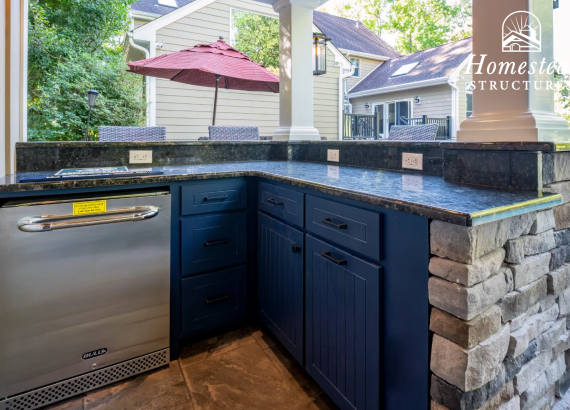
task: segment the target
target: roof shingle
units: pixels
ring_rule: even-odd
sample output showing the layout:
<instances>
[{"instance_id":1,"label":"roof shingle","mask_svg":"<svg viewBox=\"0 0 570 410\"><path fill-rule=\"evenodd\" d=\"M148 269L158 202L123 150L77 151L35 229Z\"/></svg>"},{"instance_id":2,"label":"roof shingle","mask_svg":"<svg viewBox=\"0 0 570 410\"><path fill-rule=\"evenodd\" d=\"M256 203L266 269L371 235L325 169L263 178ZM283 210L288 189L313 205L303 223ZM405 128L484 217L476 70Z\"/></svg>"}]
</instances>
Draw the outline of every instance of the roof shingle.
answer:
<instances>
[{"instance_id":1,"label":"roof shingle","mask_svg":"<svg viewBox=\"0 0 570 410\"><path fill-rule=\"evenodd\" d=\"M472 37L453 42L407 55L395 58L380 65L361 81L350 90L351 93L366 91L429 80L445 77L449 77L453 72L472 52ZM399 68L407 64L415 63L416 61L421 63L411 70L409 74L395 77L391 77Z\"/></svg>"},{"instance_id":2,"label":"roof shingle","mask_svg":"<svg viewBox=\"0 0 570 410\"><path fill-rule=\"evenodd\" d=\"M348 19L320 12L314 11L313 16L313 23L326 35L332 39L332 43L338 48L353 51L372 54L392 58L401 56L397 51L362 23L355 20Z\"/></svg>"},{"instance_id":3,"label":"roof shingle","mask_svg":"<svg viewBox=\"0 0 570 410\"><path fill-rule=\"evenodd\" d=\"M141 12L156 14L161 16L169 13L172 11L176 10L176 8L165 6L158 4L158 0L140 0L131 6L133 10ZM178 9L196 0L177 0Z\"/></svg>"},{"instance_id":4,"label":"roof shingle","mask_svg":"<svg viewBox=\"0 0 570 410\"><path fill-rule=\"evenodd\" d=\"M314 24L324 33L332 39L332 43L338 48L388 57L393 58L401 55L387 43L370 30L362 23L355 20L347 19L320 12L315 11L313 17ZM156 14L161 16L169 13L177 9L171 7L159 5L157 0L140 0L131 6L134 11ZM178 9L196 0L177 0Z\"/></svg>"}]
</instances>

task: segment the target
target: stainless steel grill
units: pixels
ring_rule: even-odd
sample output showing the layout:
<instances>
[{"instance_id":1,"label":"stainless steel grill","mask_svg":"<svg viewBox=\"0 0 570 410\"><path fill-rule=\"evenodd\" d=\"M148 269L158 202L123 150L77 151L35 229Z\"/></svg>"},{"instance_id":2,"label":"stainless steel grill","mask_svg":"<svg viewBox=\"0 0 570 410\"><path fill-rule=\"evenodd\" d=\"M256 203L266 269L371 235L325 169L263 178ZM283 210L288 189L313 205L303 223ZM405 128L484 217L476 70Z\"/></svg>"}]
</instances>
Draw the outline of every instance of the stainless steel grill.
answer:
<instances>
[{"instance_id":1,"label":"stainless steel grill","mask_svg":"<svg viewBox=\"0 0 570 410\"><path fill-rule=\"evenodd\" d=\"M50 404L130 377L169 364L169 349L165 349L160 351L149 354L92 372L57 383L40 388L35 390L0 401L0 410L33 410Z\"/></svg>"}]
</instances>

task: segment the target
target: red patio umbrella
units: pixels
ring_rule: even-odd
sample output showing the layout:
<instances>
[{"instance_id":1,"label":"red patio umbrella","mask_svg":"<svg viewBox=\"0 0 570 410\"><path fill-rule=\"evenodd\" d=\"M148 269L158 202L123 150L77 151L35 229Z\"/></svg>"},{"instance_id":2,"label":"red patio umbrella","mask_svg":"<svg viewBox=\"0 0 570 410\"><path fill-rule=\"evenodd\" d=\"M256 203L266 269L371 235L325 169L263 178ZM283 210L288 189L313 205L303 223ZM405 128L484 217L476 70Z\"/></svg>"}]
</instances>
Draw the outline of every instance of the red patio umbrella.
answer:
<instances>
[{"instance_id":1,"label":"red patio umbrella","mask_svg":"<svg viewBox=\"0 0 570 410\"><path fill-rule=\"evenodd\" d=\"M215 125L218 91L220 80L224 88L248 91L257 91L279 93L279 77L267 70L260 64L251 60L243 53L224 42L222 37L219 41L211 44L201 44L189 49L148 59L129 63L129 72L166 79L187 84L216 88L215 93L213 120L213 125Z\"/></svg>"}]
</instances>

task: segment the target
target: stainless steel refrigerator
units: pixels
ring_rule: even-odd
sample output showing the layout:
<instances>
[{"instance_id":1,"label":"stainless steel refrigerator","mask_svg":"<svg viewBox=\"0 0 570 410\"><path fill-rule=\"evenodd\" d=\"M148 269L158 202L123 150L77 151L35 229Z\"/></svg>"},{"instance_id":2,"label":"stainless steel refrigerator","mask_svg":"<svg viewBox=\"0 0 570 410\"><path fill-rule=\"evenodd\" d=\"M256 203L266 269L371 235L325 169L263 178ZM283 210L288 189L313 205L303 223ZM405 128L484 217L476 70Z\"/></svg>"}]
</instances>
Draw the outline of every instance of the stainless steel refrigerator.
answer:
<instances>
[{"instance_id":1,"label":"stainless steel refrigerator","mask_svg":"<svg viewBox=\"0 0 570 410\"><path fill-rule=\"evenodd\" d=\"M170 197L168 192L133 192L125 194L73 197L63 196L50 198L10 201L0 206L0 409L33 409L169 363Z\"/></svg>"}]
</instances>

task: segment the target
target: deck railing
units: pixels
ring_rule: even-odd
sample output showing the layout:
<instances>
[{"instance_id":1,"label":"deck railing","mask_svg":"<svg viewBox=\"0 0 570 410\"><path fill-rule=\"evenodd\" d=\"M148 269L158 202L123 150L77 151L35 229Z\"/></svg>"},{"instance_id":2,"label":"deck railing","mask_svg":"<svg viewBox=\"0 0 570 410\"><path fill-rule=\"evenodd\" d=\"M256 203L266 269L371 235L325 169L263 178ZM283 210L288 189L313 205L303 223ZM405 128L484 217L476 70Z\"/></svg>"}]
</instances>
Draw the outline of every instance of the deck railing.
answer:
<instances>
[{"instance_id":1,"label":"deck railing","mask_svg":"<svg viewBox=\"0 0 570 410\"><path fill-rule=\"evenodd\" d=\"M450 133L452 122L452 117L450 116L443 118L435 118L425 115L421 117L411 118L403 118L401 119L404 124L414 126L412 125L433 124L437 124L438 128L436 136L436 139L441 140L448 139L452 138Z\"/></svg>"},{"instance_id":2,"label":"deck railing","mask_svg":"<svg viewBox=\"0 0 570 410\"><path fill-rule=\"evenodd\" d=\"M344 114L343 119L343 139L348 140L357 140L366 139L375 140L379 139L379 131L381 127L380 121L382 121L379 112L372 115L348 114ZM438 124L438 129L436 136L436 140L443 140L452 138L450 133L452 122L452 117L440 118L435 118L425 115L421 117L409 118L401 117L398 122L398 125L408 125L412 126L426 124Z\"/></svg>"},{"instance_id":3,"label":"deck railing","mask_svg":"<svg viewBox=\"0 0 570 410\"><path fill-rule=\"evenodd\" d=\"M343 139L378 139L379 135L378 136L379 122L380 118L379 113L372 115L344 114L343 127Z\"/></svg>"}]
</instances>

